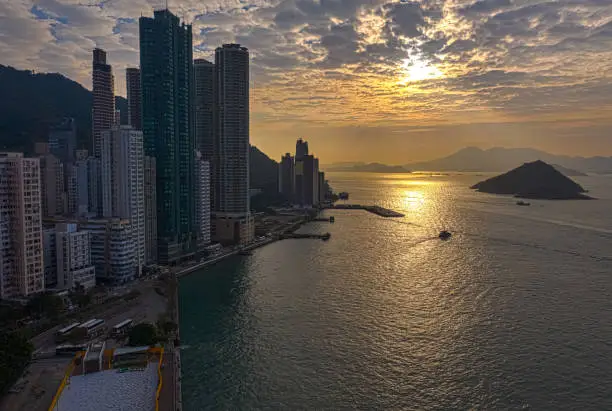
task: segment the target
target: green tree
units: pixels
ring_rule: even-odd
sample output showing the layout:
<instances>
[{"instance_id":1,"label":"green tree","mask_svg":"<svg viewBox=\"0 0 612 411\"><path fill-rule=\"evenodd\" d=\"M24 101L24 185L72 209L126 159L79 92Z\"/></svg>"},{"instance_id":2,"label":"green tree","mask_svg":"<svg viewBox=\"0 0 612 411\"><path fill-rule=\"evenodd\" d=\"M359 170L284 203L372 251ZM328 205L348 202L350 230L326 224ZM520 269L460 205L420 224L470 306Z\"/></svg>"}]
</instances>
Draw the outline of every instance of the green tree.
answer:
<instances>
[{"instance_id":1,"label":"green tree","mask_svg":"<svg viewBox=\"0 0 612 411\"><path fill-rule=\"evenodd\" d=\"M140 323L135 326L130 330L129 335L129 340L128 345L133 346L147 346L154 345L158 340L157 332L156 328L153 324L147 323Z\"/></svg>"}]
</instances>

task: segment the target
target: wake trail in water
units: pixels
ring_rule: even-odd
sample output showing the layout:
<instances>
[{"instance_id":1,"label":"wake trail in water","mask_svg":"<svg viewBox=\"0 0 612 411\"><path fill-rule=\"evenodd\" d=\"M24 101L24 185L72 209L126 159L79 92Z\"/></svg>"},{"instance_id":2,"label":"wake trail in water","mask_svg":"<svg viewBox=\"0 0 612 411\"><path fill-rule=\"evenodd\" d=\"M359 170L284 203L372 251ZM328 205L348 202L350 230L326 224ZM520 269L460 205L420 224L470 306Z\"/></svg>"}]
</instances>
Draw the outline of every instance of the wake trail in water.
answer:
<instances>
[{"instance_id":1,"label":"wake trail in water","mask_svg":"<svg viewBox=\"0 0 612 411\"><path fill-rule=\"evenodd\" d=\"M493 241L501 243L546 251L583 258L588 258L600 262L612 262L612 256L603 256L587 254L576 251L567 250L549 247L540 244L523 242L519 241L496 237L491 237L480 234L461 231L450 230L454 234L459 234L479 239L485 241ZM389 220L381 217L381 219L399 224L414 226L422 228L428 228L425 226L410 222L394 220ZM413 247L427 241L436 240L440 237L429 237L412 244L408 247ZM608 231L612 232L612 230L605 230L594 230L597 231L606 232Z\"/></svg>"}]
</instances>

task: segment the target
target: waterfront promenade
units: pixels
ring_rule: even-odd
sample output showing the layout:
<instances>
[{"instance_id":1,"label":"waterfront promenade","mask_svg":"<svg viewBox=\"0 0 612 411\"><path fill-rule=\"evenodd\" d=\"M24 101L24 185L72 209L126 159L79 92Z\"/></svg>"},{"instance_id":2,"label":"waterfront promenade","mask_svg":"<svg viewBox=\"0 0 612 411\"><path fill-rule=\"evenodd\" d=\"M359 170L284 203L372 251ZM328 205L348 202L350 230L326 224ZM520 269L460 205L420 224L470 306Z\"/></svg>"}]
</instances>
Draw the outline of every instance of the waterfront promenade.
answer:
<instances>
[{"instance_id":1,"label":"waterfront promenade","mask_svg":"<svg viewBox=\"0 0 612 411\"><path fill-rule=\"evenodd\" d=\"M325 209L348 210L364 210L382 217L389 218L393 218L404 217L405 215L396 211L379 206L375 205L348 204L347 204L336 204Z\"/></svg>"}]
</instances>

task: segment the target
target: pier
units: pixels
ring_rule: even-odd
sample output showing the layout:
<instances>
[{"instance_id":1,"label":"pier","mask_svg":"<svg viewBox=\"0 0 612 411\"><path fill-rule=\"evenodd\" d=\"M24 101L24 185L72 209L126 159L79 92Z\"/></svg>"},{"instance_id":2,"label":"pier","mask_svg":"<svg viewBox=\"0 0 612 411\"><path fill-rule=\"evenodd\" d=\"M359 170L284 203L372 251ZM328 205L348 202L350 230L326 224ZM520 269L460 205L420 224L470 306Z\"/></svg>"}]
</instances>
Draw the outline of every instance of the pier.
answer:
<instances>
[{"instance_id":1,"label":"pier","mask_svg":"<svg viewBox=\"0 0 612 411\"><path fill-rule=\"evenodd\" d=\"M286 233L281 235L281 239L320 239L326 241L331 237L331 233L319 234L297 233Z\"/></svg>"},{"instance_id":2,"label":"pier","mask_svg":"<svg viewBox=\"0 0 612 411\"><path fill-rule=\"evenodd\" d=\"M332 206L328 207L328 209L348 210L364 210L382 217L391 218L404 217L404 214L397 212L393 210L384 208L380 206L374 205L348 204L337 204Z\"/></svg>"}]
</instances>

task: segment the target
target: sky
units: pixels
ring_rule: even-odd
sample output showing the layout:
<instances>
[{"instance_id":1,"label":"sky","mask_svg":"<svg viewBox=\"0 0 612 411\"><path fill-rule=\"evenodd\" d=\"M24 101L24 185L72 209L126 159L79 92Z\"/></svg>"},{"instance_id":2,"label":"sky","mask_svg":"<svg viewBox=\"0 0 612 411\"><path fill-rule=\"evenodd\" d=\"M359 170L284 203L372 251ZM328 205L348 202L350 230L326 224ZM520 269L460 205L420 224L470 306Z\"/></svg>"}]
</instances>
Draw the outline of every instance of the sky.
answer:
<instances>
[{"instance_id":1,"label":"sky","mask_svg":"<svg viewBox=\"0 0 612 411\"><path fill-rule=\"evenodd\" d=\"M612 155L612 0L483 0L477 1L445 0L168 0L169 9L193 26L194 57L212 59L215 48L224 43L237 42L249 48L251 55L251 142L278 161L283 152L294 152L297 137L307 138L311 150L325 163L344 161L375 161L400 164L443 156L466 146L534 147L554 153L576 155ZM106 49L116 77L116 94L125 95L125 68L138 65L138 18L166 5L164 0L6 0L0 2L0 64L46 72L58 72L91 88L91 51L95 46Z\"/></svg>"}]
</instances>

